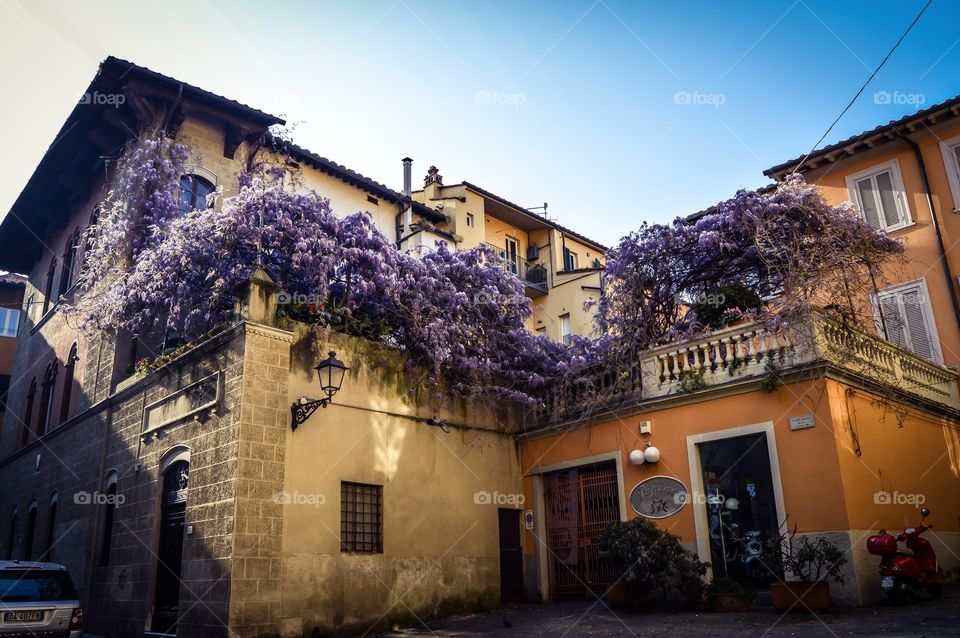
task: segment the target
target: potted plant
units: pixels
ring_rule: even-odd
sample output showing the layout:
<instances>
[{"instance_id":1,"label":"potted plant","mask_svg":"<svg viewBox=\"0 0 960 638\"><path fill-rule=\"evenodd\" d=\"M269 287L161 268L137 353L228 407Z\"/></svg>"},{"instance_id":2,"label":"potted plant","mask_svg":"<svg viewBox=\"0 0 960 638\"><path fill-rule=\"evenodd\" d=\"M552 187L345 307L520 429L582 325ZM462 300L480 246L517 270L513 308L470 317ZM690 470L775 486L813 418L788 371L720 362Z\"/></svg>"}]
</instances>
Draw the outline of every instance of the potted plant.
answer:
<instances>
[{"instance_id":1,"label":"potted plant","mask_svg":"<svg viewBox=\"0 0 960 638\"><path fill-rule=\"evenodd\" d=\"M714 612L730 612L749 611L755 609L757 589L752 585L722 577L718 577L713 580L705 590L707 606Z\"/></svg>"},{"instance_id":2,"label":"potted plant","mask_svg":"<svg viewBox=\"0 0 960 638\"><path fill-rule=\"evenodd\" d=\"M703 590L702 576L706 573L707 564L683 548L677 536L661 529L647 519L640 517L628 521L611 523L600 536L600 557L612 567L617 580L608 592L608 599L613 603L638 608L654 605L661 607L694 607L700 604Z\"/></svg>"},{"instance_id":3,"label":"potted plant","mask_svg":"<svg viewBox=\"0 0 960 638\"><path fill-rule=\"evenodd\" d=\"M778 562L787 578L782 582L771 583L771 595L774 608L779 611L823 611L829 609L831 602L829 580L843 584L842 570L848 560L843 552L826 538L803 536L797 539L795 527L790 533L782 535L775 545L776 554L772 559Z\"/></svg>"}]
</instances>

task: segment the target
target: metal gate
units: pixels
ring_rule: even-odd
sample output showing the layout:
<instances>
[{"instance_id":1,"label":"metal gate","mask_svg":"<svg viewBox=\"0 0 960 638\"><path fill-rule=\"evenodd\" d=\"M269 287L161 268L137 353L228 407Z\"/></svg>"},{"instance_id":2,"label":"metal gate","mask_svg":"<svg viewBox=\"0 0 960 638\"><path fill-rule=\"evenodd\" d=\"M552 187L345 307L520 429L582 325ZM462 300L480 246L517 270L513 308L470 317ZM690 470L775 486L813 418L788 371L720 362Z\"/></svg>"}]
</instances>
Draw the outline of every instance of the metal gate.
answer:
<instances>
[{"instance_id":1,"label":"metal gate","mask_svg":"<svg viewBox=\"0 0 960 638\"><path fill-rule=\"evenodd\" d=\"M621 520L617 470L614 463L610 462L565 470L543 475L544 483L550 592L553 599L583 597L592 592L603 593L617 578L614 571L599 556L599 538L609 522Z\"/></svg>"}]
</instances>

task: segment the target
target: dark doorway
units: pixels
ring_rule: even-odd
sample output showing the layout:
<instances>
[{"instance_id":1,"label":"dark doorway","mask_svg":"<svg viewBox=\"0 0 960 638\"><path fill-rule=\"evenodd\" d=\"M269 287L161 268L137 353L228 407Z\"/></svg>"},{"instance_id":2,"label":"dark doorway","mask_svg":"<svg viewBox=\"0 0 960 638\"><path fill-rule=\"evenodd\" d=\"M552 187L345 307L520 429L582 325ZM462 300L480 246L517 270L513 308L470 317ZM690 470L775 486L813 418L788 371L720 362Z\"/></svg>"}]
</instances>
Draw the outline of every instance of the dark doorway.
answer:
<instances>
[{"instance_id":1,"label":"dark doorway","mask_svg":"<svg viewBox=\"0 0 960 638\"><path fill-rule=\"evenodd\" d=\"M711 563L714 575L741 581L751 581L760 586L768 584L775 576L770 570L771 562L764 552L777 537L779 527L766 434L760 433L705 442L698 444L700 456L709 525Z\"/></svg>"},{"instance_id":2,"label":"dark doorway","mask_svg":"<svg viewBox=\"0 0 960 638\"><path fill-rule=\"evenodd\" d=\"M153 619L151 630L158 633L175 634L177 621L184 533L184 527L187 496L189 467L187 461L177 461L168 468L163 477L160 530L157 555L158 559Z\"/></svg>"},{"instance_id":3,"label":"dark doorway","mask_svg":"<svg viewBox=\"0 0 960 638\"><path fill-rule=\"evenodd\" d=\"M504 509L498 509L499 533L501 601L505 603L522 602L523 598L522 563L522 550L520 528L520 510Z\"/></svg>"},{"instance_id":4,"label":"dark doorway","mask_svg":"<svg viewBox=\"0 0 960 638\"><path fill-rule=\"evenodd\" d=\"M547 551L551 597L555 599L574 598L592 598L593 594L602 594L617 578L616 572L599 557L599 538L610 522L621 520L617 470L613 462L582 466L547 474L543 476L546 513Z\"/></svg>"}]
</instances>

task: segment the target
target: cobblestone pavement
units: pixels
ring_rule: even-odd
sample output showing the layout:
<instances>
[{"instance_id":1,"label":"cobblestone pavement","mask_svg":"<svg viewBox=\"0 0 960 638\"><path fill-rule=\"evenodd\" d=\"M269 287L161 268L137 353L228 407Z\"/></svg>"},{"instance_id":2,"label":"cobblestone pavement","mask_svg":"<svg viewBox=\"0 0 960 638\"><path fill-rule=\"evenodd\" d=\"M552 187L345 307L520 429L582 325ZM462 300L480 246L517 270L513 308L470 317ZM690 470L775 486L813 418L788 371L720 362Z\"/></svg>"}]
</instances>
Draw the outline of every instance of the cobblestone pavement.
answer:
<instances>
[{"instance_id":1,"label":"cobblestone pavement","mask_svg":"<svg viewBox=\"0 0 960 638\"><path fill-rule=\"evenodd\" d=\"M598 603L594 608L587 602L520 605L509 609L437 621L426 627L396 630L381 636L396 638L414 636L470 637L474 636L553 637L618 637L625 636L675 638L695 637L699 638L763 636L772 638L799 637L818 637L833 638L856 637L911 638L941 636L960 636L960 587L947 588L941 601L925 600L898 607L883 604L871 607L838 609L816 617L806 614L781 615L768 607L749 612L724 614L700 612L671 613L627 612L615 609L613 613ZM505 627L505 617L511 626Z\"/></svg>"}]
</instances>

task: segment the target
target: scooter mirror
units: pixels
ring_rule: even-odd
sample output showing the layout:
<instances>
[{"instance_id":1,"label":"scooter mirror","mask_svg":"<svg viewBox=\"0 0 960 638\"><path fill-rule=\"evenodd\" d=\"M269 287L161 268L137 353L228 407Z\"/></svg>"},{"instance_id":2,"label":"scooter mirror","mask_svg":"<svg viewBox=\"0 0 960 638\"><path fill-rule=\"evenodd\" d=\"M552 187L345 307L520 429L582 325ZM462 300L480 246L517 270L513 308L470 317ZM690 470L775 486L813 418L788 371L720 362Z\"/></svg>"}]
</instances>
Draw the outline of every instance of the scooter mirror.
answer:
<instances>
[{"instance_id":1,"label":"scooter mirror","mask_svg":"<svg viewBox=\"0 0 960 638\"><path fill-rule=\"evenodd\" d=\"M930 510L926 508L922 508L920 513L923 518L928 517L930 514Z\"/></svg>"}]
</instances>

